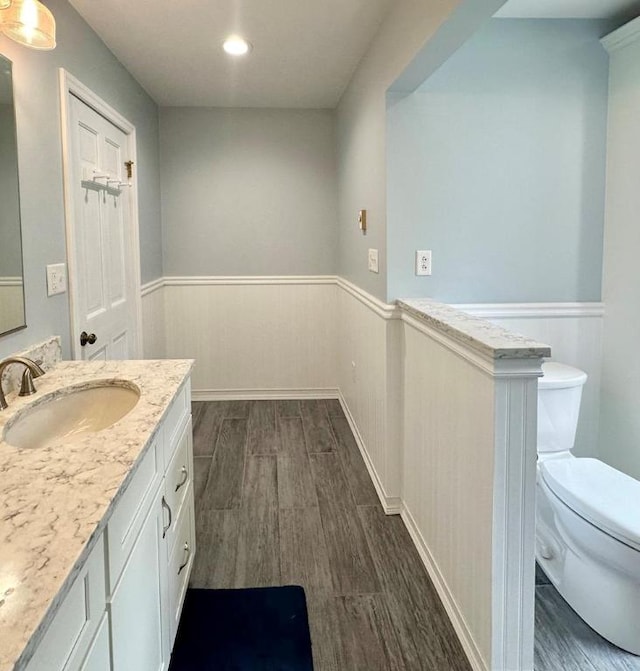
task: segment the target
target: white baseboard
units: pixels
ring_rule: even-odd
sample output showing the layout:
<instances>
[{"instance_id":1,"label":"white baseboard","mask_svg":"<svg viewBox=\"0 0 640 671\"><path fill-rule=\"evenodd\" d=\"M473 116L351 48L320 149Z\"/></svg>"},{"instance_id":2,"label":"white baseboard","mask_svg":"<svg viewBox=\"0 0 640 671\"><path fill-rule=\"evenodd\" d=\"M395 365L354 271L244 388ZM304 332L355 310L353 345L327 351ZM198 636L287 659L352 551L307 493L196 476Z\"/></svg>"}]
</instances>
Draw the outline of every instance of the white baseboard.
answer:
<instances>
[{"instance_id":1,"label":"white baseboard","mask_svg":"<svg viewBox=\"0 0 640 671\"><path fill-rule=\"evenodd\" d=\"M294 400L317 399L336 399L340 398L340 391L336 388L317 388L313 389L204 389L192 391L192 401L250 400Z\"/></svg>"},{"instance_id":2,"label":"white baseboard","mask_svg":"<svg viewBox=\"0 0 640 671\"><path fill-rule=\"evenodd\" d=\"M400 514L403 508L402 499L399 497L391 497L387 495L370 458L364 441L359 431L356 423L350 411L342 393L339 393L339 399L341 406L349 424L370 477L374 485L377 494L384 511L386 515Z\"/></svg>"},{"instance_id":3,"label":"white baseboard","mask_svg":"<svg viewBox=\"0 0 640 671\"><path fill-rule=\"evenodd\" d=\"M449 589L410 511L402 504L401 517L425 567L433 583L471 665L473 671L489 671L489 667L487 666L454 598Z\"/></svg>"}]
</instances>

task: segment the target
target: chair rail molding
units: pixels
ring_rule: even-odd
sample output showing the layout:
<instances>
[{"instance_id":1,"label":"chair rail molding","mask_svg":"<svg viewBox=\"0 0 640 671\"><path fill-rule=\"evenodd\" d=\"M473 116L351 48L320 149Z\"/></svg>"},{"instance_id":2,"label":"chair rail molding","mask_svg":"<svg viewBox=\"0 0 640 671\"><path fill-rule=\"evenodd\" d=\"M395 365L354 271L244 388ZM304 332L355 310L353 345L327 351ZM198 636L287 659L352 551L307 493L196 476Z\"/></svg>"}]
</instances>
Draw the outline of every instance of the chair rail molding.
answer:
<instances>
[{"instance_id":1,"label":"chair rail molding","mask_svg":"<svg viewBox=\"0 0 640 671\"><path fill-rule=\"evenodd\" d=\"M153 293L161 289L165 286L165 282L164 278L157 278L141 285L141 296L144 297Z\"/></svg>"},{"instance_id":2,"label":"chair rail molding","mask_svg":"<svg viewBox=\"0 0 640 671\"><path fill-rule=\"evenodd\" d=\"M350 294L374 312L384 319L399 319L401 315L400 311L397 305L384 302L342 277L336 276L335 281L337 285L345 291Z\"/></svg>"},{"instance_id":3,"label":"chair rail molding","mask_svg":"<svg viewBox=\"0 0 640 671\"><path fill-rule=\"evenodd\" d=\"M486 319L528 319L582 317L604 317L605 309L603 302L568 302L560 303L550 302L548 303L498 303L476 304L454 304L452 307L475 316Z\"/></svg>"},{"instance_id":4,"label":"chair rail molding","mask_svg":"<svg viewBox=\"0 0 640 671\"><path fill-rule=\"evenodd\" d=\"M163 282L165 286L231 286L254 285L302 285L335 284L337 280L336 276L331 275L309 276L296 276L289 275L285 276L169 276L164 278Z\"/></svg>"}]
</instances>

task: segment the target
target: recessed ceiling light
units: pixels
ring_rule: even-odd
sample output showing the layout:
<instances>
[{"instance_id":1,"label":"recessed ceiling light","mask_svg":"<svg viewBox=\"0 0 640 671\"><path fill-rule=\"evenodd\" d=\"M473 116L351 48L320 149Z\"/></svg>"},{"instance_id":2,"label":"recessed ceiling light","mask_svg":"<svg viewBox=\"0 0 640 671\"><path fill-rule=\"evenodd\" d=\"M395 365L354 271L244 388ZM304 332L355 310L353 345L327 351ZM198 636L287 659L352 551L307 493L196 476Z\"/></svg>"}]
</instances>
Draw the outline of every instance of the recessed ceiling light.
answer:
<instances>
[{"instance_id":1,"label":"recessed ceiling light","mask_svg":"<svg viewBox=\"0 0 640 671\"><path fill-rule=\"evenodd\" d=\"M244 38L237 36L230 36L223 42L223 48L226 53L231 55L238 56L247 54L251 50L251 46Z\"/></svg>"}]
</instances>

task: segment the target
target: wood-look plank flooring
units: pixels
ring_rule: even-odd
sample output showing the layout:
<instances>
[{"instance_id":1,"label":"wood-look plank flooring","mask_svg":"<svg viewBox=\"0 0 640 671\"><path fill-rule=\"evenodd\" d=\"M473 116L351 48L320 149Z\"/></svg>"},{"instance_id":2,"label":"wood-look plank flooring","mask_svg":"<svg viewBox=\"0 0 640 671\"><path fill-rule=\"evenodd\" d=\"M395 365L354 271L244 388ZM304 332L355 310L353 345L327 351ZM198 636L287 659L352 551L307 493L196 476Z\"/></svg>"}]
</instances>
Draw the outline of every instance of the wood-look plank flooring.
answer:
<instances>
[{"instance_id":1,"label":"wood-look plank flooring","mask_svg":"<svg viewBox=\"0 0 640 671\"><path fill-rule=\"evenodd\" d=\"M539 567L536 567L535 660L535 671L624 671L640 671L640 657L628 653L611 644L588 626L571 608L560 595Z\"/></svg>"},{"instance_id":2,"label":"wood-look plank flooring","mask_svg":"<svg viewBox=\"0 0 640 671\"><path fill-rule=\"evenodd\" d=\"M401 519L384 514L339 402L318 400L290 401L216 402L193 403L197 553L190 584L194 587L221 588L295 584L304 586L307 598L315 671L470 671L467 659Z\"/></svg>"},{"instance_id":3,"label":"wood-look plank flooring","mask_svg":"<svg viewBox=\"0 0 640 671\"><path fill-rule=\"evenodd\" d=\"M347 421L338 401L284 401L193 403L196 517L198 551L190 583L195 587L222 588L298 584L306 588L315 671L454 671L470 669L463 651L400 518L384 515ZM535 671L640 671L640 658L621 651L594 632L572 611L537 567Z\"/></svg>"}]
</instances>

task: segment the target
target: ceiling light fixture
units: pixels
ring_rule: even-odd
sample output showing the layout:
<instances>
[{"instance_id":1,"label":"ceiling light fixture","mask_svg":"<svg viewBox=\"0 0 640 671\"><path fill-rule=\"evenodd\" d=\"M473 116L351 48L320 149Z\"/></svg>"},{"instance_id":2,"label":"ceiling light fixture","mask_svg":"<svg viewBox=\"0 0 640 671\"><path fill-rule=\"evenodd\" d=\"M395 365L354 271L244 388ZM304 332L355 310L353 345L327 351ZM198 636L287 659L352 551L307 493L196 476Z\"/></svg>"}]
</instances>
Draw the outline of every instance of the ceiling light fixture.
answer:
<instances>
[{"instance_id":1,"label":"ceiling light fixture","mask_svg":"<svg viewBox=\"0 0 640 671\"><path fill-rule=\"evenodd\" d=\"M56 47L56 29L55 20L50 10L37 0L12 0L8 7L0 11L0 31L8 37L21 44L28 47L41 50L50 50ZM1 4L5 0L0 0Z\"/></svg>"},{"instance_id":2,"label":"ceiling light fixture","mask_svg":"<svg viewBox=\"0 0 640 671\"><path fill-rule=\"evenodd\" d=\"M224 41L223 46L224 51L228 54L236 56L246 55L251 49L251 44L241 37L233 35L229 37Z\"/></svg>"}]
</instances>

